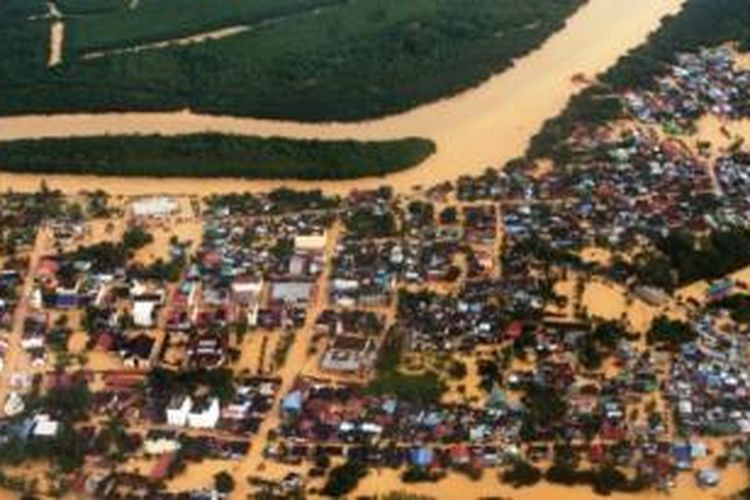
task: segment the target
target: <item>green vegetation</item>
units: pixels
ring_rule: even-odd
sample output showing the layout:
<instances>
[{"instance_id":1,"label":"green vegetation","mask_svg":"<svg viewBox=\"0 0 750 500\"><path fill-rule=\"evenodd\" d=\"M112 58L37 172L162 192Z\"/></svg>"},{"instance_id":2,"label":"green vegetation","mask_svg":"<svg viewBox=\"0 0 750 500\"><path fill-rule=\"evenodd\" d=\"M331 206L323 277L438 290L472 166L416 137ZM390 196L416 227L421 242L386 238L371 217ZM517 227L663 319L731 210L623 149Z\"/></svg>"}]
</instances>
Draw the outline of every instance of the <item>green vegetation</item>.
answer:
<instances>
[{"instance_id":1,"label":"green vegetation","mask_svg":"<svg viewBox=\"0 0 750 500\"><path fill-rule=\"evenodd\" d=\"M515 460L512 465L501 474L500 478L503 483L509 484L515 488L529 487L538 483L542 478L542 472L530 463L520 460Z\"/></svg>"},{"instance_id":2,"label":"green vegetation","mask_svg":"<svg viewBox=\"0 0 750 500\"><path fill-rule=\"evenodd\" d=\"M561 396L560 392L551 387L541 385L534 383L528 386L522 401L528 410L524 415L520 434L526 440L537 439L552 435L553 430L559 429L560 423L565 421L565 417L567 410L567 403Z\"/></svg>"},{"instance_id":3,"label":"green vegetation","mask_svg":"<svg viewBox=\"0 0 750 500\"><path fill-rule=\"evenodd\" d=\"M696 236L685 230L676 231L657 241L655 250L641 253L634 258L635 271L642 282L669 290L697 281L707 279L717 279L750 265L750 231L742 228L731 228L723 230L716 230L705 236Z\"/></svg>"},{"instance_id":4,"label":"green vegetation","mask_svg":"<svg viewBox=\"0 0 750 500\"><path fill-rule=\"evenodd\" d=\"M709 305L713 309L723 309L728 310L733 321L747 324L750 323L750 296L746 293L738 293L727 297L718 301L713 302Z\"/></svg>"},{"instance_id":5,"label":"green vegetation","mask_svg":"<svg viewBox=\"0 0 750 500\"><path fill-rule=\"evenodd\" d=\"M321 492L323 495L337 498L346 495L354 490L361 479L366 476L368 471L363 464L355 460L350 460L345 463L332 469L329 475L326 483Z\"/></svg>"},{"instance_id":6,"label":"green vegetation","mask_svg":"<svg viewBox=\"0 0 750 500\"><path fill-rule=\"evenodd\" d=\"M620 470L610 466L606 466L599 469L588 469L580 470L564 464L554 464L545 472L544 477L548 482L568 486L590 485L598 495L608 496L613 492L635 493L643 491L651 487L651 482L646 476L637 476L631 480Z\"/></svg>"},{"instance_id":7,"label":"green vegetation","mask_svg":"<svg viewBox=\"0 0 750 500\"><path fill-rule=\"evenodd\" d=\"M558 159L566 159L571 153L565 145L575 127L599 125L623 116L622 102L613 93L631 87L651 87L654 83L654 76L664 72L679 52L695 51L703 46L712 46L731 41L738 41L745 47L750 48L750 9L746 0L689 0L680 13L667 19L659 30L652 34L647 43L634 50L599 78L599 83L572 98L566 110L559 116L548 121L542 130L532 141L527 153L532 157L551 156Z\"/></svg>"},{"instance_id":8,"label":"green vegetation","mask_svg":"<svg viewBox=\"0 0 750 500\"><path fill-rule=\"evenodd\" d=\"M83 463L85 452L85 441L75 427L75 423L87 420L91 399L91 394L85 380L79 380L67 387L58 387L51 389L43 396L33 395L27 402L27 408L47 413L60 422L60 428L56 435L48 439L30 441L20 437L15 436L3 444L3 451L0 455L0 464L20 465L28 461L47 460L66 473L78 470Z\"/></svg>"},{"instance_id":9,"label":"green vegetation","mask_svg":"<svg viewBox=\"0 0 750 500\"><path fill-rule=\"evenodd\" d=\"M316 180L321 179L346 179L382 175L416 165L434 152L434 144L430 141L416 138L382 142L295 140L276 138L268 139L210 134L196 134L169 138L160 136L133 136L30 140L0 143L0 169L13 172L84 174L116 176L275 178Z\"/></svg>"},{"instance_id":10,"label":"green vegetation","mask_svg":"<svg viewBox=\"0 0 750 500\"><path fill-rule=\"evenodd\" d=\"M597 370L601 367L603 360L615 351L620 341L626 339L632 341L637 340L637 335L630 335L623 327L620 323L613 321L604 321L596 326L593 331L582 336L578 341L576 347L576 352L578 359L582 366L589 370Z\"/></svg>"},{"instance_id":11,"label":"green vegetation","mask_svg":"<svg viewBox=\"0 0 750 500\"><path fill-rule=\"evenodd\" d=\"M42 0L4 0L0 5L0 21L5 18L27 18L31 16L37 16L46 14L47 10L46 3Z\"/></svg>"},{"instance_id":12,"label":"green vegetation","mask_svg":"<svg viewBox=\"0 0 750 500\"><path fill-rule=\"evenodd\" d=\"M203 370L185 371L177 372L161 368L157 368L149 372L147 386L153 393L170 395L182 393L193 393L199 388L208 388L211 394L217 397L224 402L230 400L234 395L233 375L231 370L221 369L207 371Z\"/></svg>"},{"instance_id":13,"label":"green vegetation","mask_svg":"<svg viewBox=\"0 0 750 500\"><path fill-rule=\"evenodd\" d=\"M684 343L692 342L697 338L697 334L689 324L685 322L676 320L671 320L662 315L653 320L652 325L647 334L647 341L649 345L658 344L676 347Z\"/></svg>"},{"instance_id":14,"label":"green vegetation","mask_svg":"<svg viewBox=\"0 0 750 500\"><path fill-rule=\"evenodd\" d=\"M65 0L60 8L88 14L68 17L63 65L46 68L50 21L30 22L16 10L0 19L0 115L39 112L123 110L174 110L188 108L199 112L316 121L351 121L394 113L465 90L508 68L513 60L533 50L558 29L585 0L379 0L337 1L247 0L141 0L135 10L119 9L109 0ZM87 58L80 55L95 48L134 46L162 39L255 22L255 28L217 40ZM299 13L271 23L267 20L292 13Z\"/></svg>"},{"instance_id":15,"label":"green vegetation","mask_svg":"<svg viewBox=\"0 0 750 500\"><path fill-rule=\"evenodd\" d=\"M127 9L127 2L114 0L66 0L61 3L62 14L80 14L71 18L69 27L71 36L67 40L67 48L72 56L92 51L129 47L178 38L231 26L260 24L284 16L313 11L322 6L339 3L344 0L140 0L136 9Z\"/></svg>"},{"instance_id":16,"label":"green vegetation","mask_svg":"<svg viewBox=\"0 0 750 500\"><path fill-rule=\"evenodd\" d=\"M411 402L418 402L426 404L438 402L445 391L445 388L438 375L431 371L424 374L412 375L399 372L392 372L378 375L368 386L368 392L375 395L390 395L395 397L400 400Z\"/></svg>"},{"instance_id":17,"label":"green vegetation","mask_svg":"<svg viewBox=\"0 0 750 500\"><path fill-rule=\"evenodd\" d=\"M234 490L235 486L235 482L231 474L225 471L222 471L214 475L214 482L216 490L220 493L228 495Z\"/></svg>"},{"instance_id":18,"label":"green vegetation","mask_svg":"<svg viewBox=\"0 0 750 500\"><path fill-rule=\"evenodd\" d=\"M347 231L351 233L353 237L365 239L370 238L383 238L393 236L397 229L397 224L394 215L389 211L382 212L374 210L368 207L358 207L352 213L348 215L345 222L347 227Z\"/></svg>"},{"instance_id":19,"label":"green vegetation","mask_svg":"<svg viewBox=\"0 0 750 500\"><path fill-rule=\"evenodd\" d=\"M397 332L391 331L387 336L376 365L377 375L367 386L367 392L376 395L390 395L406 401L427 404L435 403L439 401L446 388L436 372L429 371L423 374L404 374L399 369L403 347L403 340ZM406 292L401 291L400 296L407 296Z\"/></svg>"}]
</instances>

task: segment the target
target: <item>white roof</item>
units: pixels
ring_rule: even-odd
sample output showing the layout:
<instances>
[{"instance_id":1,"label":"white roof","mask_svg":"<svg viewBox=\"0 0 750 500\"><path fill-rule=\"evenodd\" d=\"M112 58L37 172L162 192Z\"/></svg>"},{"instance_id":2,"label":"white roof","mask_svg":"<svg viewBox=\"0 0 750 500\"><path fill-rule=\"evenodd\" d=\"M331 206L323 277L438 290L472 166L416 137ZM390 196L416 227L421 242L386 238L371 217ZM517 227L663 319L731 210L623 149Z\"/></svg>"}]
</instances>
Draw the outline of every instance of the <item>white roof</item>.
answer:
<instances>
[{"instance_id":1,"label":"white roof","mask_svg":"<svg viewBox=\"0 0 750 500\"><path fill-rule=\"evenodd\" d=\"M151 217L168 215L178 210L179 206L178 202L174 198L163 196L142 198L133 202L132 207L133 214L138 217Z\"/></svg>"},{"instance_id":2,"label":"white roof","mask_svg":"<svg viewBox=\"0 0 750 500\"><path fill-rule=\"evenodd\" d=\"M133 312L133 317L135 325L139 327L149 327L153 325L153 314L156 304L152 302L140 301L134 303Z\"/></svg>"},{"instance_id":3,"label":"white roof","mask_svg":"<svg viewBox=\"0 0 750 500\"><path fill-rule=\"evenodd\" d=\"M59 427L59 422L50 419L48 415L43 414L36 417L35 422L33 433L37 436L45 436L50 437L56 435Z\"/></svg>"}]
</instances>

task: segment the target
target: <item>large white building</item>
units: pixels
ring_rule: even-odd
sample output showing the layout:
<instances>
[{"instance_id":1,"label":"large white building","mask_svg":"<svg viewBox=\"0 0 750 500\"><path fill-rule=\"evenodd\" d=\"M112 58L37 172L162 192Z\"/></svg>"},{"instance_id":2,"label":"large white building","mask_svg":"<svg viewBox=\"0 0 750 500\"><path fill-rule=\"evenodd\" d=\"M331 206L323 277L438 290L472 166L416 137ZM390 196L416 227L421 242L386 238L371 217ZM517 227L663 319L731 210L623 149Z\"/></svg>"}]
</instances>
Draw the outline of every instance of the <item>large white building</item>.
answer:
<instances>
[{"instance_id":1,"label":"large white building","mask_svg":"<svg viewBox=\"0 0 750 500\"><path fill-rule=\"evenodd\" d=\"M189 396L173 398L166 410L166 419L168 425L179 427L189 427L201 429L214 429L218 423L220 416L220 404L218 398L211 398L199 401L195 401Z\"/></svg>"},{"instance_id":2,"label":"large white building","mask_svg":"<svg viewBox=\"0 0 750 500\"><path fill-rule=\"evenodd\" d=\"M188 416L188 426L193 428L208 429L214 429L218 423L220 416L220 406L218 398L213 398L194 404Z\"/></svg>"},{"instance_id":3,"label":"large white building","mask_svg":"<svg viewBox=\"0 0 750 500\"><path fill-rule=\"evenodd\" d=\"M166 217L179 212L179 203L175 198L164 196L154 196L150 197L141 198L133 202L131 206L133 215L138 218Z\"/></svg>"}]
</instances>

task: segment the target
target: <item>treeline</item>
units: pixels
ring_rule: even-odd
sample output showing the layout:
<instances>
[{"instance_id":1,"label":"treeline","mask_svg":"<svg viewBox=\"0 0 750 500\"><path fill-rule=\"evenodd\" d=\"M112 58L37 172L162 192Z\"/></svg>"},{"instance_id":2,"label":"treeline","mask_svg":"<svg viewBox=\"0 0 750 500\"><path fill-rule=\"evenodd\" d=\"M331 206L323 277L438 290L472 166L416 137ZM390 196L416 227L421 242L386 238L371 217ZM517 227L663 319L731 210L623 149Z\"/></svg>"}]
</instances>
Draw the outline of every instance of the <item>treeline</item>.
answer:
<instances>
[{"instance_id":1,"label":"treeline","mask_svg":"<svg viewBox=\"0 0 750 500\"><path fill-rule=\"evenodd\" d=\"M173 137L153 136L109 136L80 138L29 140L0 143L0 170L23 173L86 174L108 176L193 177L227 177L256 179L271 178L275 179L334 180L378 176L405 169L420 163L436 150L432 141L417 138L380 142L298 140L232 136L213 134L197 134Z\"/></svg>"},{"instance_id":2,"label":"treeline","mask_svg":"<svg viewBox=\"0 0 750 500\"><path fill-rule=\"evenodd\" d=\"M702 47L737 41L744 48L750 48L750 3L746 0L688 0L686 5L679 14L665 19L661 28L651 35L647 42L620 59L619 63L601 76L598 83L572 98L564 112L546 123L541 131L533 138L527 152L530 157L536 158L546 156L564 160L570 152L566 149L566 141L576 126L587 126L603 124L623 116L623 108L619 99L615 94L624 89L636 87L649 89L654 83L654 77L665 71L668 65L673 62L677 53L695 51Z\"/></svg>"},{"instance_id":3,"label":"treeline","mask_svg":"<svg viewBox=\"0 0 750 500\"><path fill-rule=\"evenodd\" d=\"M660 287L669 291L696 281L717 279L750 265L750 231L743 228L731 228L724 230L716 230L705 236L696 236L687 231L676 231L656 241L656 251L647 251L636 256L634 260L634 271L642 283Z\"/></svg>"},{"instance_id":4,"label":"treeline","mask_svg":"<svg viewBox=\"0 0 750 500\"><path fill-rule=\"evenodd\" d=\"M471 0L359 0L321 10L318 15L301 15L258 29L209 42L88 59L72 57L78 50L69 47L62 65L48 69L44 63L28 69L26 60L0 44L0 58L8 66L0 82L0 115L75 111L176 110L188 108L198 112L318 122L359 120L394 113L461 92L508 68L514 59L524 56L564 26L565 21L585 0ZM67 44L86 44L73 22L66 32Z\"/></svg>"}]
</instances>

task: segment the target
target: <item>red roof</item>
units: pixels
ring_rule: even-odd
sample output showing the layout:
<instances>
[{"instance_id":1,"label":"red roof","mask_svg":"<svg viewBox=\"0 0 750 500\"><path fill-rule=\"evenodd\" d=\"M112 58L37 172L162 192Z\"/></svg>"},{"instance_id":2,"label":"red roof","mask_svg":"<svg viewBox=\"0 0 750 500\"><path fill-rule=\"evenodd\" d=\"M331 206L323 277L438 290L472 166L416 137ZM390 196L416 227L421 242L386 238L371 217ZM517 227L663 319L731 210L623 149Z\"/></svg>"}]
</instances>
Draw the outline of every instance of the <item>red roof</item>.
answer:
<instances>
[{"instance_id":1,"label":"red roof","mask_svg":"<svg viewBox=\"0 0 750 500\"><path fill-rule=\"evenodd\" d=\"M174 458L174 453L167 453L162 455L157 462L152 470L150 475L151 479L156 480L160 480L165 477Z\"/></svg>"},{"instance_id":2,"label":"red roof","mask_svg":"<svg viewBox=\"0 0 750 500\"><path fill-rule=\"evenodd\" d=\"M505 333L507 338L512 339L517 339L522 334L523 330L523 326L520 321L516 320L511 323L507 328Z\"/></svg>"},{"instance_id":3,"label":"red roof","mask_svg":"<svg viewBox=\"0 0 750 500\"><path fill-rule=\"evenodd\" d=\"M96 346L96 350L104 351L106 352L111 350L114 344L114 339L112 335L106 332L98 337Z\"/></svg>"}]
</instances>

